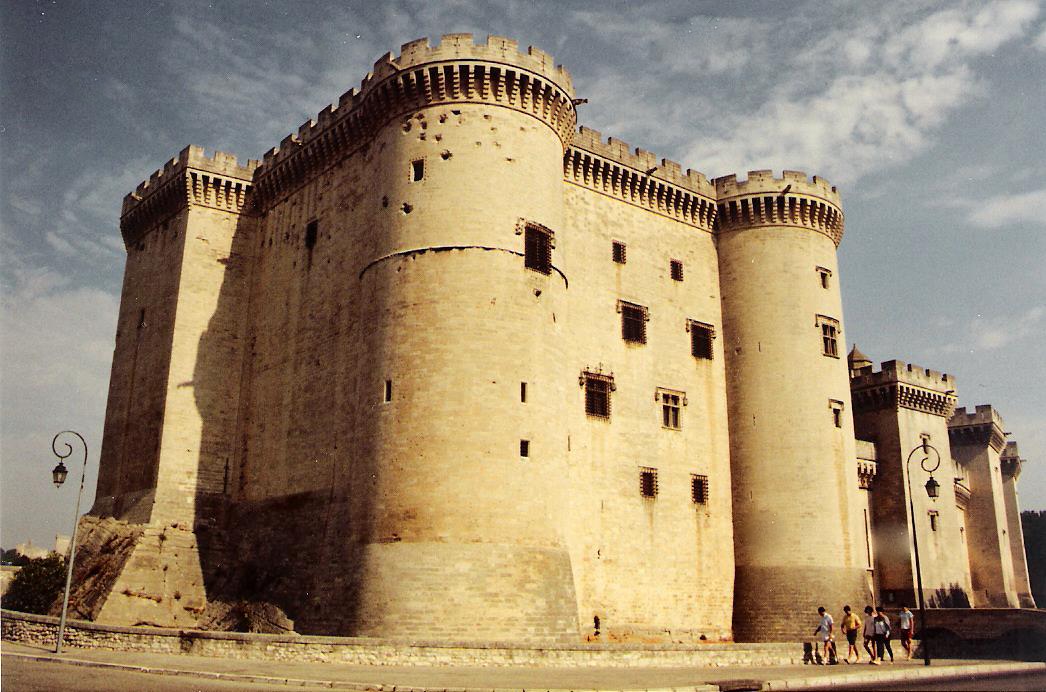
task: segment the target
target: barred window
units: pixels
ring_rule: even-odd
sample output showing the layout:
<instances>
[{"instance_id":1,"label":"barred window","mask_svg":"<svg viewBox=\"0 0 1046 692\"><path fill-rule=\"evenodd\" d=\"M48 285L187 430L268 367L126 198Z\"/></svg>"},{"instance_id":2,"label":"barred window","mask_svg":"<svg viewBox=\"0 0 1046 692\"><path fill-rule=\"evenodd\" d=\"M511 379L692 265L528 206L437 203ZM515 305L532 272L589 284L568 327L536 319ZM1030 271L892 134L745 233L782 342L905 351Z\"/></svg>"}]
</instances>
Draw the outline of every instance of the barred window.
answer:
<instances>
[{"instance_id":1,"label":"barred window","mask_svg":"<svg viewBox=\"0 0 1046 692\"><path fill-rule=\"evenodd\" d=\"M687 327L691 337L691 352L693 357L704 359L713 359L713 350L712 341L715 337L715 333L714 329L711 325L693 320L688 320Z\"/></svg>"},{"instance_id":2,"label":"barred window","mask_svg":"<svg viewBox=\"0 0 1046 692\"><path fill-rule=\"evenodd\" d=\"M648 308L623 301L618 301L618 310L622 316L622 337L627 342L642 344L647 343L646 332L646 323L649 318Z\"/></svg>"},{"instance_id":3,"label":"barred window","mask_svg":"<svg viewBox=\"0 0 1046 692\"><path fill-rule=\"evenodd\" d=\"M670 270L671 278L676 281L683 281L683 263L678 260L670 260Z\"/></svg>"},{"instance_id":4,"label":"barred window","mask_svg":"<svg viewBox=\"0 0 1046 692\"><path fill-rule=\"evenodd\" d=\"M838 320L822 315L817 315L817 325L821 328L822 346L822 355L838 358L838 340L839 324Z\"/></svg>"},{"instance_id":5,"label":"barred window","mask_svg":"<svg viewBox=\"0 0 1046 692\"><path fill-rule=\"evenodd\" d=\"M609 419L611 412L611 393L615 388L612 375L607 375L585 371L580 378L585 394L585 411L588 416L605 419Z\"/></svg>"},{"instance_id":6,"label":"barred window","mask_svg":"<svg viewBox=\"0 0 1046 692\"><path fill-rule=\"evenodd\" d=\"M525 249L524 256L526 268L545 274L551 274L552 231L539 225L528 223L525 228Z\"/></svg>"},{"instance_id":7,"label":"barred window","mask_svg":"<svg viewBox=\"0 0 1046 692\"><path fill-rule=\"evenodd\" d=\"M657 469L646 467L640 467L640 492L643 497L648 498L655 498L658 493L658 488Z\"/></svg>"},{"instance_id":8,"label":"barred window","mask_svg":"<svg viewBox=\"0 0 1046 692\"><path fill-rule=\"evenodd\" d=\"M624 264L626 263L626 247L625 243L618 241L613 241L612 250L612 258L615 263Z\"/></svg>"},{"instance_id":9,"label":"barred window","mask_svg":"<svg viewBox=\"0 0 1046 692\"><path fill-rule=\"evenodd\" d=\"M691 474L691 498L693 503L703 505L708 503L708 477L704 475Z\"/></svg>"}]
</instances>

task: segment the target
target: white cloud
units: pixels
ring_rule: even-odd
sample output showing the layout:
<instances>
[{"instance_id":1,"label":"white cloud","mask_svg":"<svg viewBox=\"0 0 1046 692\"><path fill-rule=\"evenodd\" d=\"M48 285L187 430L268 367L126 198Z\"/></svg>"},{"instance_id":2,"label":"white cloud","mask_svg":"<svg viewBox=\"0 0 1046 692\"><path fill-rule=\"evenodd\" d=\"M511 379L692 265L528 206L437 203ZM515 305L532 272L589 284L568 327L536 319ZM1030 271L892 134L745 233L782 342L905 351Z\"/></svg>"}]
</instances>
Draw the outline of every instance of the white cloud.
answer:
<instances>
[{"instance_id":1,"label":"white cloud","mask_svg":"<svg viewBox=\"0 0 1046 692\"><path fill-rule=\"evenodd\" d=\"M932 132L957 108L983 92L983 86L975 71L973 59L992 52L1025 32L1039 11L1036 3L1016 0L991 3L981 9L965 6L918 17L899 11L896 6L887 6L880 16L867 17L846 28L827 31L820 40L802 47L775 72L781 78L763 104L750 113L726 114L709 139L691 145L688 157L712 175L768 166L797 167L825 174L838 183L848 183L868 173L912 158L932 141ZM820 80L811 80L810 71L819 70Z\"/></svg>"},{"instance_id":2,"label":"white cloud","mask_svg":"<svg viewBox=\"0 0 1046 692\"><path fill-rule=\"evenodd\" d=\"M1046 316L1046 309L1041 306L1035 306L1018 315L999 316L988 318L980 316L971 323L970 327L971 337L970 342L976 348L983 350L991 350L998 349L1020 340L1033 336L1041 336L1044 331L1044 316Z\"/></svg>"},{"instance_id":3,"label":"white cloud","mask_svg":"<svg viewBox=\"0 0 1046 692\"><path fill-rule=\"evenodd\" d=\"M1044 25L1035 40L1033 45L1040 50L1046 51L1046 25Z\"/></svg>"},{"instance_id":4,"label":"white cloud","mask_svg":"<svg viewBox=\"0 0 1046 692\"><path fill-rule=\"evenodd\" d=\"M996 195L980 203L968 202L970 209L970 221L977 226L985 228L1000 228L1017 224L1038 225L1046 224L1046 219L1043 215L1043 210L1046 206L1046 188L1020 193Z\"/></svg>"}]
</instances>

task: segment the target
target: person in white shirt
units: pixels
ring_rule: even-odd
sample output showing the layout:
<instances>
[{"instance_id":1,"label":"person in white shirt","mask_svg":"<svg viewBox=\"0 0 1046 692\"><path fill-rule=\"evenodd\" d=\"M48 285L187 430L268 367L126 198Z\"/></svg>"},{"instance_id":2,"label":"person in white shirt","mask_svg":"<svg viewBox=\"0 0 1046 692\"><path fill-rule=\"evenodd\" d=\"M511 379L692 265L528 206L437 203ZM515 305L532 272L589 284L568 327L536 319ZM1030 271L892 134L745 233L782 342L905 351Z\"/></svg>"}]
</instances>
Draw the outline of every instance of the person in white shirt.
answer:
<instances>
[{"instance_id":1,"label":"person in white shirt","mask_svg":"<svg viewBox=\"0 0 1046 692\"><path fill-rule=\"evenodd\" d=\"M821 665L824 665L830 661L830 652L834 646L833 637L834 621L831 615L830 615L823 606L818 608L818 613L821 617L820 623L815 630L815 634L820 636L823 649L822 656Z\"/></svg>"},{"instance_id":2,"label":"person in white shirt","mask_svg":"<svg viewBox=\"0 0 1046 692\"><path fill-rule=\"evenodd\" d=\"M874 610L869 604L864 610L866 617L863 624L864 647L870 657L870 664L876 664L876 657L874 622Z\"/></svg>"},{"instance_id":3,"label":"person in white shirt","mask_svg":"<svg viewBox=\"0 0 1046 692\"><path fill-rule=\"evenodd\" d=\"M898 623L900 630L900 636L901 642L906 654L906 660L911 660L912 656L912 639L914 627L914 615L905 604L898 616Z\"/></svg>"}]
</instances>

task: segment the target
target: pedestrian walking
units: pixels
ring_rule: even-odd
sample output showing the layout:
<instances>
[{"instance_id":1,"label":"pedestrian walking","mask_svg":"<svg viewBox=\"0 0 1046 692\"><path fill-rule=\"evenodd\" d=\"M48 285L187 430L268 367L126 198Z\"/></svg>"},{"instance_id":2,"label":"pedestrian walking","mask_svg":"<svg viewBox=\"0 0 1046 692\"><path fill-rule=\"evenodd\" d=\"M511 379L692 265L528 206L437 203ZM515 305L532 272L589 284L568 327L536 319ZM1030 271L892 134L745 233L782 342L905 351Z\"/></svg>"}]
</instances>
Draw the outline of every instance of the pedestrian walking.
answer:
<instances>
[{"instance_id":1,"label":"pedestrian walking","mask_svg":"<svg viewBox=\"0 0 1046 692\"><path fill-rule=\"evenodd\" d=\"M862 626L862 621L856 614L851 612L851 608L848 604L843 607L844 613L844 617L841 624L842 629L847 638L848 646L847 656L845 660L848 665L851 661L851 656L855 657L855 662L860 662L859 651L856 641Z\"/></svg>"},{"instance_id":2,"label":"pedestrian walking","mask_svg":"<svg viewBox=\"0 0 1046 692\"><path fill-rule=\"evenodd\" d=\"M914 628L914 615L905 604L898 616L901 643L906 655L906 660L911 660L913 654L912 649L912 640Z\"/></svg>"},{"instance_id":3,"label":"pedestrian walking","mask_svg":"<svg viewBox=\"0 0 1046 692\"><path fill-rule=\"evenodd\" d=\"M874 631L874 610L869 604L864 610L866 616L863 626L863 643L864 649L868 652L870 659L869 664L876 664L876 655Z\"/></svg>"},{"instance_id":4,"label":"pedestrian walking","mask_svg":"<svg viewBox=\"0 0 1046 692\"><path fill-rule=\"evenodd\" d=\"M889 644L890 632L890 623L882 608L878 607L873 621L874 627L874 638L876 651L877 661L873 661L874 664L879 664L885 660L885 655L886 651L890 650L892 663L893 659L892 651Z\"/></svg>"},{"instance_id":5,"label":"pedestrian walking","mask_svg":"<svg viewBox=\"0 0 1046 692\"><path fill-rule=\"evenodd\" d=\"M834 621L831 615L830 615L823 606L818 608L818 613L821 618L817 627L814 632L815 636L819 636L823 649L822 659L820 663L822 666L828 663L832 660L831 653L834 648L833 636L834 626Z\"/></svg>"}]
</instances>

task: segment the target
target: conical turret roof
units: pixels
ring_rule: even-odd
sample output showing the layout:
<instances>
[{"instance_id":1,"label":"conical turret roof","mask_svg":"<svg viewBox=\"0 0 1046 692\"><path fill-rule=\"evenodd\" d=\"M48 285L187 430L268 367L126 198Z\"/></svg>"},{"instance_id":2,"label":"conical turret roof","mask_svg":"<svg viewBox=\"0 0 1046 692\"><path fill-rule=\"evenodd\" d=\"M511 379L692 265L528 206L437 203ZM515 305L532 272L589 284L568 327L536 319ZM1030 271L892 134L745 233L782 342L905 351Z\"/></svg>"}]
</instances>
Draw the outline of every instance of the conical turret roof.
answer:
<instances>
[{"instance_id":1,"label":"conical turret roof","mask_svg":"<svg viewBox=\"0 0 1046 692\"><path fill-rule=\"evenodd\" d=\"M851 369L855 370L872 365L872 361L858 349L858 348L855 342L852 348L848 355L848 362Z\"/></svg>"}]
</instances>

